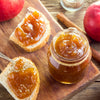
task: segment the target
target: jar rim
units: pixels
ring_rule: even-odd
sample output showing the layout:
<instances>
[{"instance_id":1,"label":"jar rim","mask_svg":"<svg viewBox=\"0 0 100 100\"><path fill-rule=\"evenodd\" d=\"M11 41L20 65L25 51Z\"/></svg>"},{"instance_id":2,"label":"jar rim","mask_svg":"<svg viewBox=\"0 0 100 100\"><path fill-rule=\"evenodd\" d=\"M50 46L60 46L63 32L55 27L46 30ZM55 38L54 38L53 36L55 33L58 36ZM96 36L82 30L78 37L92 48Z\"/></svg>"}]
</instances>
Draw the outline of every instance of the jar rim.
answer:
<instances>
[{"instance_id":1,"label":"jar rim","mask_svg":"<svg viewBox=\"0 0 100 100\"><path fill-rule=\"evenodd\" d=\"M64 29L64 30L57 33L54 37L52 41L52 48L54 52L51 53L55 54L54 57L55 55L57 59L59 57L61 61L73 62L77 62L83 60L86 56L89 51L88 49L89 47L89 43L87 37L83 34L81 34L83 33L77 30L77 29L73 27L69 27L68 29ZM85 54L80 57L78 58L71 58L71 59L63 57L64 56L59 55L56 51L55 47L55 43L57 39L60 35L66 33L64 32L68 32L69 31L73 31L73 33L77 35L77 34L83 37L84 39L85 41L86 39L86 48L84 53Z\"/></svg>"}]
</instances>

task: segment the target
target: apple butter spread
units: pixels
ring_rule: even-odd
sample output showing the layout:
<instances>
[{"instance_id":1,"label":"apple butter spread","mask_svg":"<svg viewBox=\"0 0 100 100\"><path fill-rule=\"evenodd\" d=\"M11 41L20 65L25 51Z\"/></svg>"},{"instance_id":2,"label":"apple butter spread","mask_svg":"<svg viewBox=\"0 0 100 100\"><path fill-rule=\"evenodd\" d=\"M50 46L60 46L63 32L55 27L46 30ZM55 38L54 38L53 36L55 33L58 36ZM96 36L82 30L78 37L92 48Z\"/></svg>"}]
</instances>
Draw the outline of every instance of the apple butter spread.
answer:
<instances>
[{"instance_id":1,"label":"apple butter spread","mask_svg":"<svg viewBox=\"0 0 100 100\"><path fill-rule=\"evenodd\" d=\"M29 17L25 17L23 24L22 23L21 27L17 27L15 31L15 35L19 40L21 42L26 46L28 46L38 42L42 37L44 34L46 30L45 20L43 16L37 11L33 11L35 12L31 12L28 16Z\"/></svg>"},{"instance_id":2,"label":"apple butter spread","mask_svg":"<svg viewBox=\"0 0 100 100\"><path fill-rule=\"evenodd\" d=\"M15 67L15 69L18 70L24 69L23 68L24 63L22 59L20 59L16 62Z\"/></svg>"},{"instance_id":3,"label":"apple butter spread","mask_svg":"<svg viewBox=\"0 0 100 100\"><path fill-rule=\"evenodd\" d=\"M7 80L8 84L17 97L21 99L25 98L29 96L30 96L34 89L36 85L37 79L37 74L34 73L34 68L30 68L24 69L23 67L24 63L22 59L21 59L17 61L15 65L15 71L14 71L9 74L8 73Z\"/></svg>"},{"instance_id":4,"label":"apple butter spread","mask_svg":"<svg viewBox=\"0 0 100 100\"><path fill-rule=\"evenodd\" d=\"M48 64L49 70L53 78L58 81L65 84L72 84L77 82L81 80L83 77L86 71L86 69L89 65L91 58L91 53L88 41L86 37L79 31L75 28L69 27L71 28L69 28L58 33L53 39L53 41L52 41L48 51Z\"/></svg>"},{"instance_id":5,"label":"apple butter spread","mask_svg":"<svg viewBox=\"0 0 100 100\"><path fill-rule=\"evenodd\" d=\"M85 40L81 37L80 36L73 33L74 34L70 33L68 34L61 34L57 39L55 45L55 49L58 54L63 57L68 58L68 59L75 58L75 59L80 57L84 55L86 47L85 42Z\"/></svg>"}]
</instances>

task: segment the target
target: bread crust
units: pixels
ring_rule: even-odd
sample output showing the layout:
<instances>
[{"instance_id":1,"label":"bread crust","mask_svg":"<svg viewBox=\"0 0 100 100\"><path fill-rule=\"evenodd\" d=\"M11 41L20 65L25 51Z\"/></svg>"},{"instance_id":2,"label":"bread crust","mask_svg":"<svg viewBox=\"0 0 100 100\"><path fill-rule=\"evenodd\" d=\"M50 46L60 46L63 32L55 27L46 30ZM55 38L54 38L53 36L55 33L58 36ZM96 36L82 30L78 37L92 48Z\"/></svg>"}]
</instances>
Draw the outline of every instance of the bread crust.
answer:
<instances>
[{"instance_id":1,"label":"bread crust","mask_svg":"<svg viewBox=\"0 0 100 100\"><path fill-rule=\"evenodd\" d=\"M0 75L0 82L7 90L12 96L15 100L36 100L38 93L39 93L40 81L39 77L39 73L34 63L29 59L27 59L23 57L15 57L13 60L15 61L17 59L22 59L30 63L31 65L32 63L33 69L34 67L36 74L37 72L37 79L38 77L36 85L34 90L30 96L23 99L19 99L14 93L9 86L6 81L7 81L7 76L10 72L8 71L13 68L11 68L12 66L10 65L12 65L11 61ZM26 69L27 69L27 68L26 67ZM7 74L7 72L8 72L8 73Z\"/></svg>"},{"instance_id":2,"label":"bread crust","mask_svg":"<svg viewBox=\"0 0 100 100\"><path fill-rule=\"evenodd\" d=\"M48 19L43 15L44 14L39 11L31 7L29 7L28 10L29 12L27 13L25 19L27 17L29 13L34 11L38 11L42 16L45 20L46 26L46 31L40 40L36 43L32 45L26 46L21 42L20 42L16 36L15 35L15 29L14 32L10 35L9 40L13 41L14 43L18 45L26 51L29 52L35 51L41 48L45 45L48 40L50 36L51 32L50 21L49 23ZM18 25L17 27L20 27L24 20L24 18Z\"/></svg>"}]
</instances>

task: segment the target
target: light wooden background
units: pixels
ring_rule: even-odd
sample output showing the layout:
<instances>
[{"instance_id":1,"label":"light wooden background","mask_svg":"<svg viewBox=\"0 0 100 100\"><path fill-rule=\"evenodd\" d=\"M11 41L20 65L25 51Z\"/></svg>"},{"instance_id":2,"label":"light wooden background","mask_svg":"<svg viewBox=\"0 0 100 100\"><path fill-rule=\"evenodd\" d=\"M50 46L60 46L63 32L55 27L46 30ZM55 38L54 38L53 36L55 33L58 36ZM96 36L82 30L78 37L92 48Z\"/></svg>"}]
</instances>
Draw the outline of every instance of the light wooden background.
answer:
<instances>
[{"instance_id":1,"label":"light wooden background","mask_svg":"<svg viewBox=\"0 0 100 100\"><path fill-rule=\"evenodd\" d=\"M56 17L57 13L62 12L72 21L77 24L77 25L83 29L84 29L83 25L83 21L84 15L88 6L93 2L98 0L85 0L84 7L80 10L76 12L69 12L64 10L60 5L60 0L41 0L41 1L45 6L54 18L56 20L57 20L60 25L64 28L66 28L63 24L58 21ZM71 100L100 100L100 77L94 82L93 83L93 84L88 87L81 92L74 96L74 98L73 96ZM100 51L100 43L98 43L94 42L93 44L92 42L92 46L97 50ZM94 59L93 61L98 67L100 70L100 63L95 61ZM66 100L66 98L64 99Z\"/></svg>"}]
</instances>

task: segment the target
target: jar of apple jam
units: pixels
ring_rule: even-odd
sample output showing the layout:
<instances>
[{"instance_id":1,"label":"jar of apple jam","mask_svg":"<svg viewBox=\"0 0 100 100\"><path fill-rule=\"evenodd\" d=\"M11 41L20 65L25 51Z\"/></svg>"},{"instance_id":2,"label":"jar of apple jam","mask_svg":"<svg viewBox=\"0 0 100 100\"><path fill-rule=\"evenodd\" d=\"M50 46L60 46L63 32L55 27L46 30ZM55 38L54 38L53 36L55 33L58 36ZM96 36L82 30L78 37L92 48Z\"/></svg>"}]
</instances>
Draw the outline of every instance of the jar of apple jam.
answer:
<instances>
[{"instance_id":1,"label":"jar of apple jam","mask_svg":"<svg viewBox=\"0 0 100 100\"><path fill-rule=\"evenodd\" d=\"M77 82L81 80L83 77L90 63L91 59L91 52L89 44L87 39L86 36L76 29L76 28L71 27L69 28L64 30L58 33L53 39L49 48L47 56L48 56L48 65L51 76L56 80L64 84L72 84Z\"/></svg>"}]
</instances>

